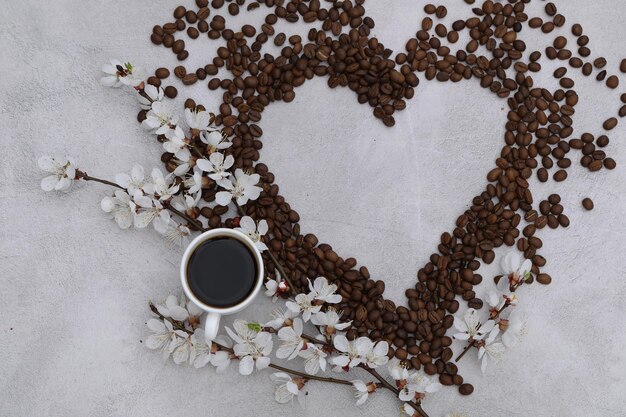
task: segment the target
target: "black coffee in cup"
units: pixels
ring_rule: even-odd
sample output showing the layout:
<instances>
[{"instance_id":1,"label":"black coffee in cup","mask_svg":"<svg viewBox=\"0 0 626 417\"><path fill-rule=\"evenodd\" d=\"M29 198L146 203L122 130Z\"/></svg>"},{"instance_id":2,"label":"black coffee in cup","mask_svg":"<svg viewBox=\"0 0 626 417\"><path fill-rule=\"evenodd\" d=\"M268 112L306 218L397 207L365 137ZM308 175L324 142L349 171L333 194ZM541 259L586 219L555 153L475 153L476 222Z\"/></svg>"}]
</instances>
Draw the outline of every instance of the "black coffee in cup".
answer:
<instances>
[{"instance_id":1,"label":"black coffee in cup","mask_svg":"<svg viewBox=\"0 0 626 417\"><path fill-rule=\"evenodd\" d=\"M217 237L203 242L196 247L188 261L187 268L187 281L190 289L199 301L210 307L227 308L239 304L249 296L255 287L258 271L258 266L253 252L242 241L229 237Z\"/></svg>"}]
</instances>

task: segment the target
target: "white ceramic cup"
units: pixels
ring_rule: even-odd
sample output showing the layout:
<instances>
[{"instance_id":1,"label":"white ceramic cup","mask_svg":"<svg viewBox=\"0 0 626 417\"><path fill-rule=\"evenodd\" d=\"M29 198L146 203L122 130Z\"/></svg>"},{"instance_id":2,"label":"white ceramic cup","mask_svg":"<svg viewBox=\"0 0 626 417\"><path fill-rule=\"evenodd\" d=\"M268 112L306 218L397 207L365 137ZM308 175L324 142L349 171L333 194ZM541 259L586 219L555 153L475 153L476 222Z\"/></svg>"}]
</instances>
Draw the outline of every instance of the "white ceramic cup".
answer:
<instances>
[{"instance_id":1,"label":"white ceramic cup","mask_svg":"<svg viewBox=\"0 0 626 417\"><path fill-rule=\"evenodd\" d=\"M254 299L261 289L263 284L264 270L263 261L259 250L248 236L236 230L225 228L220 228L207 231L196 237L187 247L183 255L180 270L181 281L183 289L187 297L199 307L207 313L205 328L205 338L208 344L217 336L221 316L235 313L247 307ZM257 274L254 286L249 295L238 304L224 308L217 307L208 305L199 300L190 288L187 278L187 270L188 263L192 255L198 247L206 241L222 237L226 237L236 239L247 247L254 258L257 268Z\"/></svg>"}]
</instances>

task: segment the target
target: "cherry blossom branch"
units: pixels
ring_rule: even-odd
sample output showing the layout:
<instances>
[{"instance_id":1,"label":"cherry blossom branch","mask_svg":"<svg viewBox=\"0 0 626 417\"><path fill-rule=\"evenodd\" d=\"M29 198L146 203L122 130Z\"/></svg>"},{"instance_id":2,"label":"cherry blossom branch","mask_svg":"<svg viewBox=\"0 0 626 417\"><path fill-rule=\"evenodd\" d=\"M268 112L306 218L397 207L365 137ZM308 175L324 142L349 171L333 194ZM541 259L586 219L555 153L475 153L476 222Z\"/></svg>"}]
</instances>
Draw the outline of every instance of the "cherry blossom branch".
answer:
<instances>
[{"instance_id":1,"label":"cherry blossom branch","mask_svg":"<svg viewBox=\"0 0 626 417\"><path fill-rule=\"evenodd\" d=\"M165 208L180 217L186 220L200 231L204 232L208 230L198 221L190 217L184 213L178 210L168 203L164 205ZM77 170L76 173L76 178L100 183L118 188L118 189L125 190L123 187L113 182L99 178L91 176L84 172ZM290 292L293 292L295 288L291 280L278 260L271 251L269 245L268 247L267 253L276 267L289 285ZM245 213L241 207L235 202L233 202L241 216L245 216ZM194 147L198 152L198 150Z\"/></svg>"},{"instance_id":2,"label":"cherry blossom branch","mask_svg":"<svg viewBox=\"0 0 626 417\"><path fill-rule=\"evenodd\" d=\"M307 380L312 380L329 383L352 386L353 385L351 381L341 379L312 375L285 367L270 362L269 367L286 373L304 378ZM161 314L153 303L149 301L149 309L160 319L169 321L172 325L174 329L182 331L190 335L194 334L179 322L166 317ZM233 354L234 354L234 350L217 342L213 341L212 343L216 345L220 350Z\"/></svg>"},{"instance_id":3,"label":"cherry blossom branch","mask_svg":"<svg viewBox=\"0 0 626 417\"><path fill-rule=\"evenodd\" d=\"M472 347L475 347L475 342L477 341L471 340L470 340L468 344L463 350L457 357L454 362L457 362L463 358ZM493 320L499 317L502 312L508 307L511 305L509 303L505 303L493 316L490 316L490 320ZM476 330L478 330L482 327L483 323L481 323L477 326Z\"/></svg>"},{"instance_id":4,"label":"cherry blossom branch","mask_svg":"<svg viewBox=\"0 0 626 417\"><path fill-rule=\"evenodd\" d=\"M381 387L391 391L398 397L400 390L395 387L390 383L375 370L371 368L364 364L359 364L358 367L365 370L371 375L378 380ZM337 353L341 353L330 343L326 341L319 340L314 337L303 333L301 336L304 339L312 343L316 343L321 344ZM429 417L426 413L422 408L419 402L406 402L414 409L423 417Z\"/></svg>"},{"instance_id":5,"label":"cherry blossom branch","mask_svg":"<svg viewBox=\"0 0 626 417\"><path fill-rule=\"evenodd\" d=\"M377 379L379 380L382 385L382 387L387 389L393 392L397 397L401 391L393 386L374 369L368 367L368 366L362 364L358 366L365 370ZM423 409L419 401L410 401L405 403L407 404L417 411L418 414L423 417L429 417L427 413Z\"/></svg>"},{"instance_id":6,"label":"cherry blossom branch","mask_svg":"<svg viewBox=\"0 0 626 417\"><path fill-rule=\"evenodd\" d=\"M125 190L125 188L113 182L99 178L91 176L84 172L77 170L76 173L76 179L82 179L86 181L91 181L96 182L115 187L122 190ZM201 223L182 212L178 210L171 206L172 205L168 203L163 205L165 206L163 207L180 217L186 220L197 228L201 231L205 231L207 230Z\"/></svg>"}]
</instances>

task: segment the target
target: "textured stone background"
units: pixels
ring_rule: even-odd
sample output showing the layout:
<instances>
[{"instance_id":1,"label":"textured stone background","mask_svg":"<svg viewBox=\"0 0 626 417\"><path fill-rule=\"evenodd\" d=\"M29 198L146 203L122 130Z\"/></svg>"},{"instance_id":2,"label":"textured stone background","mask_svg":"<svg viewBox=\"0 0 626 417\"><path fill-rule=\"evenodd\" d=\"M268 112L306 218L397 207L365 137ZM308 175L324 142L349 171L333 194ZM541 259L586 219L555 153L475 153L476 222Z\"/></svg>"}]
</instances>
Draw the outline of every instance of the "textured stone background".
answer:
<instances>
[{"instance_id":1,"label":"textured stone background","mask_svg":"<svg viewBox=\"0 0 626 417\"><path fill-rule=\"evenodd\" d=\"M109 192L103 185L80 184L68 195L43 195L34 159L45 153L72 153L89 173L109 178L139 162L148 167L159 164L160 147L136 124L134 99L123 91L104 90L97 82L100 65L113 56L130 60L150 70L161 64L176 65L175 57L163 48L155 48L147 39L154 24L167 22L176 3L163 1L4 1L0 6L0 132L1 173L0 192L0 416L314 416L397 416L397 402L385 393L376 395L364 408L356 409L348 390L310 383L308 409L274 404L267 372L242 379L234 371L218 378L213 371L178 367L141 345L146 335L147 299L157 300L179 290L177 268L181 251L167 249L154 231L121 231L99 209L99 200ZM414 284L416 268L427 260L441 232L450 229L456 217L484 185L484 177L501 147L506 105L471 81L458 85L423 82L392 130L384 128L348 89L330 90L320 78L298 89L295 103L272 105L264 114L264 159L272 169L284 195L301 214L303 231L312 231L346 256L354 256L378 278L386 280L388 296L402 303L404 289ZM625 260L624 125L612 132L608 151L618 160L618 170L591 175L574 165L566 183L548 183L534 188L536 202L555 191L561 194L572 223L570 228L540 232L553 281L550 287L531 286L520 294L528 319L528 334L522 345L507 353L504 363L481 377L472 354L461 365L462 373L477 387L474 396L463 398L450 388L428 398L424 406L435 417L457 409L473 417L620 417L626 415L623 395L626 390ZM582 22L594 53L609 58L609 71L615 71L624 50L626 10L618 0L556 2L569 24ZM367 8L378 24L375 32L387 46L398 51L419 26L424 1L368 1ZM600 133L602 120L618 111L619 90L610 92L591 78L576 86L581 98L575 118L575 131ZM217 43L196 41L191 47L190 64L205 65ZM468 16L469 7L459 0L446 2L450 10L447 21ZM190 94L211 108L218 99L199 84ZM241 317L267 313L270 304L261 300ZM584 212L579 201L588 195L597 203L594 212ZM533 34L524 38L541 50L550 42ZM536 83L553 87L557 84L547 76L536 76ZM481 270L487 278L496 273L495 266ZM237 27L249 18L239 15L232 26ZM529 15L545 3L534 1ZM288 27L305 35L305 27Z\"/></svg>"}]
</instances>

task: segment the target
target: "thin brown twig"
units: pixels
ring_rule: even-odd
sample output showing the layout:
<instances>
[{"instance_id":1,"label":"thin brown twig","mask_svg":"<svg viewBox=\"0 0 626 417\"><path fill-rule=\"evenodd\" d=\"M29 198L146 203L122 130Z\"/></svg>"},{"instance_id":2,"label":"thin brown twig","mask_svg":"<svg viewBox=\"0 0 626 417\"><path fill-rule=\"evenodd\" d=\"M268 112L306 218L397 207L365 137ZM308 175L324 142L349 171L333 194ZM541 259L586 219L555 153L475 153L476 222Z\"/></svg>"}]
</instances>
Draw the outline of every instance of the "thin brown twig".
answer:
<instances>
[{"instance_id":1,"label":"thin brown twig","mask_svg":"<svg viewBox=\"0 0 626 417\"><path fill-rule=\"evenodd\" d=\"M171 206L171 204L168 204L164 207L171 211L175 214L183 218L193 225L200 231L204 232L208 230L208 229L203 226L200 222L190 217L184 213L178 210Z\"/></svg>"},{"instance_id":2,"label":"thin brown twig","mask_svg":"<svg viewBox=\"0 0 626 417\"><path fill-rule=\"evenodd\" d=\"M107 185L115 187L120 189L125 190L125 188L113 182L106 180L90 176L87 173L80 171L77 170L76 174L76 178L86 180L84 181L89 181L98 182Z\"/></svg>"}]
</instances>

